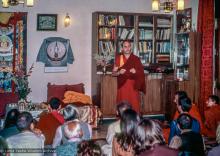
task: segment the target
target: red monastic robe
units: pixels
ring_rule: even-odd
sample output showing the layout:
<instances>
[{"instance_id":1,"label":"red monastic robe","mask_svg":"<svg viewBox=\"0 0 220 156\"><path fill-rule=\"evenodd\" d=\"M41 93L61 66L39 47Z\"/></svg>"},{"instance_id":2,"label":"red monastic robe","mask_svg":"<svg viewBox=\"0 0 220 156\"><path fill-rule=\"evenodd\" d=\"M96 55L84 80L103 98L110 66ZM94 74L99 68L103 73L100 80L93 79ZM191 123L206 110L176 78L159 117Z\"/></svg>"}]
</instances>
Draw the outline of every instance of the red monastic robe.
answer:
<instances>
[{"instance_id":1,"label":"red monastic robe","mask_svg":"<svg viewBox=\"0 0 220 156\"><path fill-rule=\"evenodd\" d=\"M123 54L121 55L116 56L115 66L119 67L118 71L119 70L122 69L126 69L126 71L125 73L118 76L117 79L118 88L117 95L117 103L119 103L122 101L126 101L130 102L132 106L135 111L140 112L140 98L139 91L143 92L144 94L146 91L145 82L145 78L143 66L140 61L140 59L136 56L132 54L131 54L127 60ZM133 67L136 71L136 73L134 74L130 72L130 68L131 70Z\"/></svg>"},{"instance_id":2,"label":"red monastic robe","mask_svg":"<svg viewBox=\"0 0 220 156\"><path fill-rule=\"evenodd\" d=\"M216 137L216 132L218 125L220 122L220 105L215 105L217 106L212 106L212 107L205 111L205 126L207 129L207 130L205 135L209 137L214 138Z\"/></svg>"},{"instance_id":3,"label":"red monastic robe","mask_svg":"<svg viewBox=\"0 0 220 156\"><path fill-rule=\"evenodd\" d=\"M57 128L64 123L64 119L62 115L61 115L56 111L55 111L51 113L47 113L43 112L40 116L39 122L37 123L36 128L40 129L41 130L45 137L45 145L51 145L53 143L53 139L55 135L56 131Z\"/></svg>"}]
</instances>

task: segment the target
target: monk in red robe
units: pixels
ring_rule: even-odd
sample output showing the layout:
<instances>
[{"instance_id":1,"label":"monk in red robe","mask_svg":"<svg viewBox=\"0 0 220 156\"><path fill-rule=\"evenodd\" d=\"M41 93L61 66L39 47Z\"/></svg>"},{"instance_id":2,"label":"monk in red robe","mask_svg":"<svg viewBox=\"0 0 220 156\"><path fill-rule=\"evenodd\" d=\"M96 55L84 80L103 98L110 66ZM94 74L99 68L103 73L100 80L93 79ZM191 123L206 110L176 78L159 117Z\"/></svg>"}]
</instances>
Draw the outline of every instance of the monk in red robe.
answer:
<instances>
[{"instance_id":1,"label":"monk in red robe","mask_svg":"<svg viewBox=\"0 0 220 156\"><path fill-rule=\"evenodd\" d=\"M49 113L47 112L42 112L44 113L40 114L40 118L39 121L36 126L38 128L41 130L45 137L45 145L51 145L53 143L53 139L55 135L56 131L57 128L65 122L64 119L64 118L58 111L61 107L61 103L59 99L57 98L51 98L50 102L49 103Z\"/></svg>"},{"instance_id":2,"label":"monk in red robe","mask_svg":"<svg viewBox=\"0 0 220 156\"><path fill-rule=\"evenodd\" d=\"M122 54L116 56L115 63L113 71L113 75L118 77L117 78L117 83L118 87L117 94L117 103L119 103L123 101L128 101L132 106L135 111L140 112L140 97L139 93L140 91L144 93L145 93L146 89L145 84L145 78L143 66L138 57L133 54L132 55L131 47L131 43L128 41L124 41L123 44L122 50Z\"/></svg>"},{"instance_id":3,"label":"monk in red robe","mask_svg":"<svg viewBox=\"0 0 220 156\"><path fill-rule=\"evenodd\" d=\"M215 138L216 136L216 132L218 125L220 122L220 110L219 97L215 95L210 95L206 103L208 108L205 112L205 126L207 130L206 134L205 135L211 138Z\"/></svg>"}]
</instances>

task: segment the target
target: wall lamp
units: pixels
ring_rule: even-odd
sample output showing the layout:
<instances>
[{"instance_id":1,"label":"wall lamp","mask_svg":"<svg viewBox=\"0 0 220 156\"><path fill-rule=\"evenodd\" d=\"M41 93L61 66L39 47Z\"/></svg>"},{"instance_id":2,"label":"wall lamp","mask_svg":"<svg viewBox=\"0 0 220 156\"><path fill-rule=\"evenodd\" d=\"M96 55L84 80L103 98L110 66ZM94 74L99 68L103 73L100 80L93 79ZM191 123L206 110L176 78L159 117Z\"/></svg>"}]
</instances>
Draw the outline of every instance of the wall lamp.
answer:
<instances>
[{"instance_id":1,"label":"wall lamp","mask_svg":"<svg viewBox=\"0 0 220 156\"><path fill-rule=\"evenodd\" d=\"M64 19L64 26L67 27L70 25L70 17L68 13L67 13Z\"/></svg>"},{"instance_id":2,"label":"wall lamp","mask_svg":"<svg viewBox=\"0 0 220 156\"><path fill-rule=\"evenodd\" d=\"M152 0L152 11L157 11L164 10L165 13L169 13L173 11L174 9L179 10L184 10L184 0L176 0L176 3L170 0L165 0L164 2L160 2L160 0Z\"/></svg>"},{"instance_id":3,"label":"wall lamp","mask_svg":"<svg viewBox=\"0 0 220 156\"><path fill-rule=\"evenodd\" d=\"M8 8L10 6L15 6L19 4L23 4L24 5L26 1L26 5L29 7L32 7L34 4L34 0L2 0L2 7L4 8Z\"/></svg>"}]
</instances>

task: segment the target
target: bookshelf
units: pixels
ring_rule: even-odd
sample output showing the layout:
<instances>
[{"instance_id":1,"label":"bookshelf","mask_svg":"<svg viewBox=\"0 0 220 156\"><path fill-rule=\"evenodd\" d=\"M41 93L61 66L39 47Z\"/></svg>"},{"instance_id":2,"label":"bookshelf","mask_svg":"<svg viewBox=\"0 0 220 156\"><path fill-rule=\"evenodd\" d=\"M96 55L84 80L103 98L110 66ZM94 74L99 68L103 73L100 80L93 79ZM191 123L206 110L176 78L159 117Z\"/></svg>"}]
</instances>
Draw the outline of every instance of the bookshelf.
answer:
<instances>
[{"instance_id":1,"label":"bookshelf","mask_svg":"<svg viewBox=\"0 0 220 156\"><path fill-rule=\"evenodd\" d=\"M101 56L112 56L112 58L107 60L107 73L111 72L114 61L114 57L116 53L120 53L122 48L122 41L127 40L131 41L133 53L139 57L144 67L148 67L152 64L162 64L164 65L172 63L173 59L172 49L173 43L172 44L173 28L173 19L172 15L151 14L135 13L128 13L106 12L94 12L93 15L93 50L93 54L97 54ZM99 63L96 68L98 73L102 72Z\"/></svg>"}]
</instances>

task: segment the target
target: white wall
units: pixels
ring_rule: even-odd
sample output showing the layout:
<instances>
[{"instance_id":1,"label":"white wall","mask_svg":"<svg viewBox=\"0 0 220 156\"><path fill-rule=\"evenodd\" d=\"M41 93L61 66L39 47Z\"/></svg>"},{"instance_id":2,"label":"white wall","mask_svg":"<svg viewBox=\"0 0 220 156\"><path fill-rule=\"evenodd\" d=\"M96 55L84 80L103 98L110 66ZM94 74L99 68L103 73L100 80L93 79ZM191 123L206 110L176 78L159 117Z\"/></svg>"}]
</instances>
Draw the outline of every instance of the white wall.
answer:
<instances>
[{"instance_id":1,"label":"white wall","mask_svg":"<svg viewBox=\"0 0 220 156\"><path fill-rule=\"evenodd\" d=\"M28 97L34 102L39 102L46 101L47 93L47 83L49 82L59 84L73 84L81 82L85 84L86 94L91 95L91 53L92 45L91 47L92 31L92 12L99 11L131 12L144 13L151 13L151 0L35 0L35 4L34 7L29 8L21 6L11 7L7 9L3 8L0 8L0 11L15 12L28 12L28 16L27 49L27 67L29 68L33 62L34 64L34 69L32 74L29 80L32 91ZM36 58L41 44L45 38L50 37L54 37L56 36L65 38L70 39L75 59L74 63L68 66L69 70L67 73L44 73L44 63L36 62ZM57 31L53 32L45 31L36 31L37 13L54 13L58 14L58 27ZM63 24L63 20L67 12L72 19L70 27L65 28ZM191 5L189 2L187 5Z\"/></svg>"}]
</instances>

